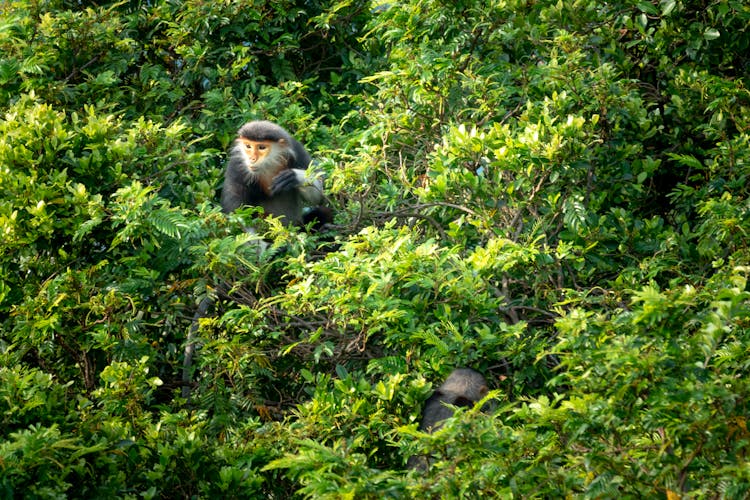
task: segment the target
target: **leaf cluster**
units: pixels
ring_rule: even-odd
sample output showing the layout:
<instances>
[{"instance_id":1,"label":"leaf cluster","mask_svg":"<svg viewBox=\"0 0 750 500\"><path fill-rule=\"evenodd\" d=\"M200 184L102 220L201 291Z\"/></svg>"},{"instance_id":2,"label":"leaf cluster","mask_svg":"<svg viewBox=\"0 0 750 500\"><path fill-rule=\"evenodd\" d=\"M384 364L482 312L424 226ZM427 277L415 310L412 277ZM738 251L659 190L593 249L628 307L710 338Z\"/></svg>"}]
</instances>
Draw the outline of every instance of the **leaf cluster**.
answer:
<instances>
[{"instance_id":1,"label":"leaf cluster","mask_svg":"<svg viewBox=\"0 0 750 500\"><path fill-rule=\"evenodd\" d=\"M352 2L348 0L87 2L12 0L0 10L0 496L34 498L182 498L585 497L747 497L750 491L747 370L750 339L750 190L749 10L743 1L446 1ZM226 217L217 205L227 148L241 123L260 118L278 121L308 147L325 176L328 204L336 210L335 224L322 234L287 227L249 206ZM467 365L485 374L491 394L473 407L461 408L433 434L418 430L424 402L452 369ZM424 456L427 470L407 469L411 456ZM185 365L187 344L196 346L192 364Z\"/></svg>"}]
</instances>

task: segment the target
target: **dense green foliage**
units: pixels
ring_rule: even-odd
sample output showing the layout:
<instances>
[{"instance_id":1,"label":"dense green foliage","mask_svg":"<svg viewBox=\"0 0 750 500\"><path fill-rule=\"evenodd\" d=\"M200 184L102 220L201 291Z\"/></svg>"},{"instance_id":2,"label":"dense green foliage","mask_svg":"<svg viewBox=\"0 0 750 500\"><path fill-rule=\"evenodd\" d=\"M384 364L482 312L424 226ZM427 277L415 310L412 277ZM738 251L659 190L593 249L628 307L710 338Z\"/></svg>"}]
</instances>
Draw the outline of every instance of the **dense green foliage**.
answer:
<instances>
[{"instance_id":1,"label":"dense green foliage","mask_svg":"<svg viewBox=\"0 0 750 500\"><path fill-rule=\"evenodd\" d=\"M562 1L497 0L369 2L343 0L139 1L104 2L8 0L0 9L0 498L182 498L585 497L743 498L750 495L750 381L750 6L740 0ZM327 176L328 202L337 211L334 233L314 236L267 219L253 223L272 248L261 254L243 229L256 214L251 208L224 217L217 204L226 149L242 122L260 118L278 121L309 147ZM433 435L417 431L423 401L455 366L474 366L490 380L494 410L464 409ZM190 397L182 397L183 350L195 310L206 296L216 300L200 324ZM406 470L406 459L417 452L434 456L430 471Z\"/></svg>"}]
</instances>

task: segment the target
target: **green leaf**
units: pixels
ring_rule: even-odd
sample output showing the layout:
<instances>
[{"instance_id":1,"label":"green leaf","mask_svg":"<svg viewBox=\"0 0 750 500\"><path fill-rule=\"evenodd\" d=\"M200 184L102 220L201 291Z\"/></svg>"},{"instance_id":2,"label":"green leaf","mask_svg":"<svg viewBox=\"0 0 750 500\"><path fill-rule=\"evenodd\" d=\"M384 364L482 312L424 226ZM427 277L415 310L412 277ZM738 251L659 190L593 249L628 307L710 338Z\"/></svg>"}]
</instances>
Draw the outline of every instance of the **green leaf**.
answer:
<instances>
[{"instance_id":1,"label":"green leaf","mask_svg":"<svg viewBox=\"0 0 750 500\"><path fill-rule=\"evenodd\" d=\"M703 37L707 40L712 40L716 39L720 37L720 31L714 28L708 28L703 32Z\"/></svg>"}]
</instances>

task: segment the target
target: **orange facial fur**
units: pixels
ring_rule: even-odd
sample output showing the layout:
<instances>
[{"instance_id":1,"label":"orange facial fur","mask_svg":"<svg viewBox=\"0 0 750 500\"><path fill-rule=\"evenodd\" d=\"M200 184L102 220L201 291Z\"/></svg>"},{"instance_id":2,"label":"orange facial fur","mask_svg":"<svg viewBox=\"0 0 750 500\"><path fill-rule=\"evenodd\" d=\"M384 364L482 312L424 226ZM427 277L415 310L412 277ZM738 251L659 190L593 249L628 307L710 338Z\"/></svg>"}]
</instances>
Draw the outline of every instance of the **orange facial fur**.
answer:
<instances>
[{"instance_id":1,"label":"orange facial fur","mask_svg":"<svg viewBox=\"0 0 750 500\"><path fill-rule=\"evenodd\" d=\"M283 140L276 141L260 140L262 141L253 140L240 136L237 140L237 145L241 147L245 157L247 167L257 183L266 194L270 194L270 188L272 181L280 171L287 167L287 157L284 153L286 150L287 141Z\"/></svg>"},{"instance_id":2,"label":"orange facial fur","mask_svg":"<svg viewBox=\"0 0 750 500\"><path fill-rule=\"evenodd\" d=\"M255 141L245 138L240 138L237 140L245 146L245 153L251 165L255 165L264 160L271 150L273 146L272 141Z\"/></svg>"}]
</instances>

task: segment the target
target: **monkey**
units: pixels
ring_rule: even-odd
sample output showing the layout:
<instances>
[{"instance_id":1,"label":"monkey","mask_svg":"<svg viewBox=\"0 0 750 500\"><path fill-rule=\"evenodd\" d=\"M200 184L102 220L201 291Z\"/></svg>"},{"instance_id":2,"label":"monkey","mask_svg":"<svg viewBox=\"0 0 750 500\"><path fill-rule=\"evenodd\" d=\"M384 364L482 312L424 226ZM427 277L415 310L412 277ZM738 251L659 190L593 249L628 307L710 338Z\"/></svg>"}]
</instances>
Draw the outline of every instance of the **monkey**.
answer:
<instances>
[{"instance_id":1,"label":"monkey","mask_svg":"<svg viewBox=\"0 0 750 500\"><path fill-rule=\"evenodd\" d=\"M230 150L221 197L221 205L224 213L229 213L244 205L261 206L266 214L278 217L287 225L304 225L310 222L320 225L332 221L331 211L323 207L315 207L303 216L303 204L315 205L321 202L323 196L322 181L307 176L311 158L305 147L280 126L270 121L251 121L241 126Z\"/></svg>"},{"instance_id":2,"label":"monkey","mask_svg":"<svg viewBox=\"0 0 750 500\"><path fill-rule=\"evenodd\" d=\"M304 213L304 203L314 205L321 202L323 197L322 181L318 178L308 178L307 172L312 160L304 146L290 135L284 128L273 122L263 120L247 122L240 128L229 152L229 159L226 167L221 196L221 205L223 213L231 213L243 205L260 206L267 215L279 217L285 225L310 225L313 231L319 232L325 225L333 221L333 212L327 207L317 206ZM201 302L191 324L185 343L182 380L182 396L187 400L190 396L192 383L191 374L192 361L195 353L199 322L214 302L214 298L206 297ZM266 244L262 240L259 244L260 251L265 250ZM247 230L254 233L252 228Z\"/></svg>"},{"instance_id":3,"label":"monkey","mask_svg":"<svg viewBox=\"0 0 750 500\"><path fill-rule=\"evenodd\" d=\"M444 382L427 400L424 407L422 420L419 427L421 431L431 432L439 428L442 421L452 416L455 411L444 404L448 404L459 407L466 407L471 406L488 394L487 382L479 372L468 368L458 368L453 371Z\"/></svg>"},{"instance_id":4,"label":"monkey","mask_svg":"<svg viewBox=\"0 0 750 500\"><path fill-rule=\"evenodd\" d=\"M479 372L469 368L458 368L452 372L438 389L426 400L419 429L424 432L431 433L440 428L444 420L453 416L454 410L445 404L460 407L468 407L472 406L486 396L489 392L486 380ZM407 462L407 467L411 469L428 470L430 460L424 456L411 456Z\"/></svg>"}]
</instances>

